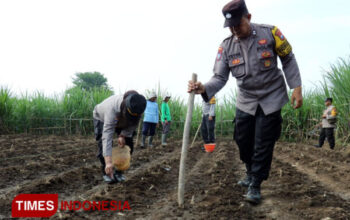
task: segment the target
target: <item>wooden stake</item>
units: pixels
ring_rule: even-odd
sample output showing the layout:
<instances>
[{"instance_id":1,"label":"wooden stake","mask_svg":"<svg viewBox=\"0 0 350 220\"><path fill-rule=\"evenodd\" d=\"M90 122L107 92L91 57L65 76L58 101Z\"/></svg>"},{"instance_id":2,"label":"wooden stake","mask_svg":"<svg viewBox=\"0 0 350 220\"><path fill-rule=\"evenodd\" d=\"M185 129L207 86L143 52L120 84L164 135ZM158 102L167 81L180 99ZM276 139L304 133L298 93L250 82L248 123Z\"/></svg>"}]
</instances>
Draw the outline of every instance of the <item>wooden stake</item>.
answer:
<instances>
[{"instance_id":1,"label":"wooden stake","mask_svg":"<svg viewBox=\"0 0 350 220\"><path fill-rule=\"evenodd\" d=\"M138 126L137 136L135 146L138 147L139 145L139 139L141 131L140 132L141 129L142 119L140 119Z\"/></svg>"},{"instance_id":2,"label":"wooden stake","mask_svg":"<svg viewBox=\"0 0 350 220\"><path fill-rule=\"evenodd\" d=\"M190 132L192 117L194 103L195 93L196 92L192 91L189 96L188 103L188 108L186 118L183 135L182 149L181 153L180 166L179 172L178 193L178 204L181 208L182 207L184 203L185 182L185 176L186 162L187 152L189 140ZM197 74L193 73L192 76L192 81L195 83L197 80Z\"/></svg>"},{"instance_id":3,"label":"wooden stake","mask_svg":"<svg viewBox=\"0 0 350 220\"><path fill-rule=\"evenodd\" d=\"M200 130L202 125L202 120L201 123L200 123L198 128L196 132L193 140L191 144L190 148L192 148L195 141L198 135L199 131Z\"/></svg>"}]
</instances>

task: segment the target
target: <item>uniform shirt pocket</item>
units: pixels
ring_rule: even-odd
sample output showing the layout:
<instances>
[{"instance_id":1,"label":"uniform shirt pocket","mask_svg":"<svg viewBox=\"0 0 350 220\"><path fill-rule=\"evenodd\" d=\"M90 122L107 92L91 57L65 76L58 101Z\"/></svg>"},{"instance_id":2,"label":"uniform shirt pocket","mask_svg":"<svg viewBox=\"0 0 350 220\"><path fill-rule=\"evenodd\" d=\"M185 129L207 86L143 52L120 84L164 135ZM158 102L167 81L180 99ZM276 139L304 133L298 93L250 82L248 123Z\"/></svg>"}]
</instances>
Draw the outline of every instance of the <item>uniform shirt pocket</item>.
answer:
<instances>
[{"instance_id":1,"label":"uniform shirt pocket","mask_svg":"<svg viewBox=\"0 0 350 220\"><path fill-rule=\"evenodd\" d=\"M242 78L246 75L245 70L245 62L243 58L244 57L236 57L229 60L229 66L232 73L232 76L238 79L238 78Z\"/></svg>"},{"instance_id":2,"label":"uniform shirt pocket","mask_svg":"<svg viewBox=\"0 0 350 220\"><path fill-rule=\"evenodd\" d=\"M275 58L275 56L272 50L268 49L261 49L263 50L258 50L258 54L260 70L262 71L266 71L275 68L277 64L277 62Z\"/></svg>"}]
</instances>

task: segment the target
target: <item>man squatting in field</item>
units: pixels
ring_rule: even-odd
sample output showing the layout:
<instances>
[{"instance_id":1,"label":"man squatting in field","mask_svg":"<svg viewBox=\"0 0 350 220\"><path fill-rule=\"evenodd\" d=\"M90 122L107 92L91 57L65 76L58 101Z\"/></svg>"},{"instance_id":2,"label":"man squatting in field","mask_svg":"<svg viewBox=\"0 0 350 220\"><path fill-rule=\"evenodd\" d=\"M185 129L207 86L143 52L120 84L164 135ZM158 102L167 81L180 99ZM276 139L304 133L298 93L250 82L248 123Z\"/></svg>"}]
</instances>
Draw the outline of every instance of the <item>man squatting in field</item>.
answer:
<instances>
[{"instance_id":1,"label":"man squatting in field","mask_svg":"<svg viewBox=\"0 0 350 220\"><path fill-rule=\"evenodd\" d=\"M222 11L225 18L224 27L229 27L232 35L225 39L219 48L214 68L214 76L205 84L189 82L188 92L194 91L202 96L205 101L209 100L227 83L230 71L236 79L238 88L236 104L235 133L234 137L240 151L240 159L246 164L247 177L237 183L249 189L245 197L248 202L259 203L261 199L260 186L263 180L267 180L270 170L274 146L280 135L282 122L281 109L288 101L288 97L284 78L282 72L277 65L277 55L281 60L285 77L290 89L294 89L291 98L291 102L295 109L302 106L301 79L298 66L291 46L278 28L274 26L250 23L251 17L244 0L233 0L224 6Z\"/></svg>"},{"instance_id":2,"label":"man squatting in field","mask_svg":"<svg viewBox=\"0 0 350 220\"><path fill-rule=\"evenodd\" d=\"M336 127L337 113L336 108L332 105L333 99L331 98L326 98L325 103L326 108L323 113L322 118L321 127L322 125L321 132L319 139L319 144L315 146L318 147L322 147L326 138L326 136L331 150L332 149L333 150L335 146L334 129Z\"/></svg>"},{"instance_id":3,"label":"man squatting in field","mask_svg":"<svg viewBox=\"0 0 350 220\"><path fill-rule=\"evenodd\" d=\"M122 95L114 95L108 98L101 103L95 106L93 113L94 131L95 137L98 142L98 157L101 163L102 172L104 181L108 183L119 182L126 180L121 171L115 170L113 175L112 154L112 145L114 132L118 133L118 141L119 147L123 147L127 144L130 148L131 155L133 151L133 136L137 127L142 114L146 107L146 98L135 91L131 90Z\"/></svg>"}]
</instances>

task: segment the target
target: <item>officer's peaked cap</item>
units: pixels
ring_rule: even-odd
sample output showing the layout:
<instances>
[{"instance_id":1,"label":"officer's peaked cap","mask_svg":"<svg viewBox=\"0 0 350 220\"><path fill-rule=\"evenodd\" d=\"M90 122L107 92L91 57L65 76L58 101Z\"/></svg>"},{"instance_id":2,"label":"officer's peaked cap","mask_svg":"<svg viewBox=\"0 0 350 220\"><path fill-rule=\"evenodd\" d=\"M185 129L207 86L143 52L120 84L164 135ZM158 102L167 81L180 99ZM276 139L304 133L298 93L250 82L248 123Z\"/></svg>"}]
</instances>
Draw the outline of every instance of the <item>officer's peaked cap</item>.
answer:
<instances>
[{"instance_id":1,"label":"officer's peaked cap","mask_svg":"<svg viewBox=\"0 0 350 220\"><path fill-rule=\"evenodd\" d=\"M225 18L224 28L225 27L233 27L239 25L242 17L247 14L248 14L248 10L247 8L244 0L232 0L223 7L222 12Z\"/></svg>"}]
</instances>

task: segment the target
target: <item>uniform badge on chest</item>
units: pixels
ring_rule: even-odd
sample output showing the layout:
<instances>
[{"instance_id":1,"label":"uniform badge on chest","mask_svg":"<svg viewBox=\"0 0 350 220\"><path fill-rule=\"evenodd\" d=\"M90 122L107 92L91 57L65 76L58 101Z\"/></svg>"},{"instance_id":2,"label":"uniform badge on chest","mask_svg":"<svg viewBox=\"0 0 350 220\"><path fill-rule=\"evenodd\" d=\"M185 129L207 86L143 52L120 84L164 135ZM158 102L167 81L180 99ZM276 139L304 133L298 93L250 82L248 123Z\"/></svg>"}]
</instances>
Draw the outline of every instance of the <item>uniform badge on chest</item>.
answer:
<instances>
[{"instance_id":1,"label":"uniform badge on chest","mask_svg":"<svg viewBox=\"0 0 350 220\"><path fill-rule=\"evenodd\" d=\"M262 39L258 41L258 44L261 45L266 45L267 44L267 40L266 39Z\"/></svg>"},{"instance_id":2,"label":"uniform badge on chest","mask_svg":"<svg viewBox=\"0 0 350 220\"><path fill-rule=\"evenodd\" d=\"M263 58L267 58L271 57L271 52L267 51L265 51L261 53L261 57Z\"/></svg>"},{"instance_id":3,"label":"uniform badge on chest","mask_svg":"<svg viewBox=\"0 0 350 220\"><path fill-rule=\"evenodd\" d=\"M265 60L264 63L265 68L266 67L270 67L271 65L271 60Z\"/></svg>"}]
</instances>

